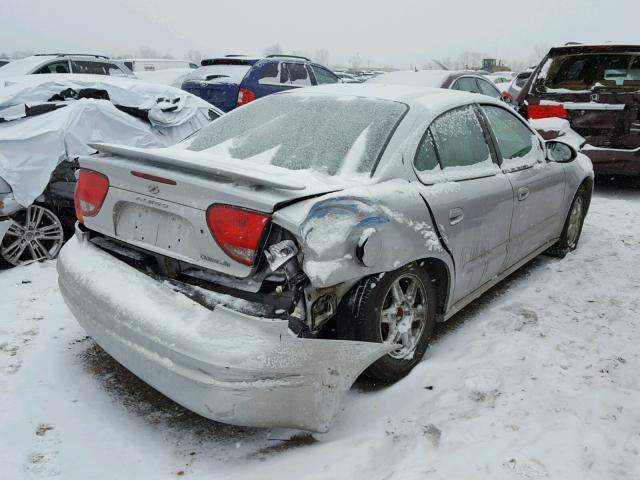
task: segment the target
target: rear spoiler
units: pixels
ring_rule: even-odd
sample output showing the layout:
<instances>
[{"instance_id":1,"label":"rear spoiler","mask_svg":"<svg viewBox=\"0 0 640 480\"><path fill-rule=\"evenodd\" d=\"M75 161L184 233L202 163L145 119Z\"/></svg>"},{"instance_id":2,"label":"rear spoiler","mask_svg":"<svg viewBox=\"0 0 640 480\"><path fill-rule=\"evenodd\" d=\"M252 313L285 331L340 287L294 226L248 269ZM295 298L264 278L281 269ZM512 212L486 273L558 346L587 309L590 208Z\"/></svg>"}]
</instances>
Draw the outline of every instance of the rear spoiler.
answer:
<instances>
[{"instance_id":1,"label":"rear spoiler","mask_svg":"<svg viewBox=\"0 0 640 480\"><path fill-rule=\"evenodd\" d=\"M305 185L292 179L293 171L277 166L260 164L238 160L231 160L227 158L202 152L179 149L145 149L120 145L103 143L89 143L90 147L104 153L109 153L117 156L113 160L118 161L118 156L128 159L140 160L143 164L171 170L185 171L202 173L208 176L224 177L240 183L275 188L285 190L306 190Z\"/></svg>"}]
</instances>

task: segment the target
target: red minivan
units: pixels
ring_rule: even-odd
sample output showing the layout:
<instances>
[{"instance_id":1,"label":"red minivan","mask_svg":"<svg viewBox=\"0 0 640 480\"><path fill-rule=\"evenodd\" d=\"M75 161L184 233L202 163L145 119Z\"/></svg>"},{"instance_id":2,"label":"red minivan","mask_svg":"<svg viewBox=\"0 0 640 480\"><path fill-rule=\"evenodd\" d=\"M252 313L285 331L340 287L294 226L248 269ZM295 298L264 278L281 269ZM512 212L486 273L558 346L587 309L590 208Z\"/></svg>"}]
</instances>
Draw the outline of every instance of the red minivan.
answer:
<instances>
[{"instance_id":1,"label":"red minivan","mask_svg":"<svg viewBox=\"0 0 640 480\"><path fill-rule=\"evenodd\" d=\"M557 117L568 120L572 129L586 139L582 151L591 158L596 174L640 175L640 45L618 45L610 44L594 45L568 44L562 47L552 48L535 70L515 100L520 112L529 119Z\"/></svg>"}]
</instances>

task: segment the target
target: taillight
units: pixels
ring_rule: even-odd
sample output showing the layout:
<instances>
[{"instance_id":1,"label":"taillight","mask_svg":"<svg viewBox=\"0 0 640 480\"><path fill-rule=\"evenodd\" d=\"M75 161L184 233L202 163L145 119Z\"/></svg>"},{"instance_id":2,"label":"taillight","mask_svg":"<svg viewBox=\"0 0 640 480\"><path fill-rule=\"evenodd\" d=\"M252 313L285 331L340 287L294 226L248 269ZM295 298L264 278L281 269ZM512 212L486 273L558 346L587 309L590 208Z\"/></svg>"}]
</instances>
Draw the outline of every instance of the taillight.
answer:
<instances>
[{"instance_id":1,"label":"taillight","mask_svg":"<svg viewBox=\"0 0 640 480\"><path fill-rule=\"evenodd\" d=\"M244 88L240 88L239 90L237 102L237 106L241 106L246 104L256 99L256 95L254 91Z\"/></svg>"},{"instance_id":2,"label":"taillight","mask_svg":"<svg viewBox=\"0 0 640 480\"><path fill-rule=\"evenodd\" d=\"M554 117L567 119L568 115L567 111L563 105L553 104L531 104L527 106L528 119L538 119Z\"/></svg>"},{"instance_id":3,"label":"taillight","mask_svg":"<svg viewBox=\"0 0 640 480\"><path fill-rule=\"evenodd\" d=\"M84 217L88 217L97 215L101 208L109 188L109 182L108 177L100 173L89 170L80 169L77 184L76 182L74 197L75 210L78 221L82 223L84 221Z\"/></svg>"},{"instance_id":4,"label":"taillight","mask_svg":"<svg viewBox=\"0 0 640 480\"><path fill-rule=\"evenodd\" d=\"M214 204L207 209L207 223L214 239L226 254L235 260L247 266L252 266L261 241L271 216L266 214L227 205Z\"/></svg>"}]
</instances>

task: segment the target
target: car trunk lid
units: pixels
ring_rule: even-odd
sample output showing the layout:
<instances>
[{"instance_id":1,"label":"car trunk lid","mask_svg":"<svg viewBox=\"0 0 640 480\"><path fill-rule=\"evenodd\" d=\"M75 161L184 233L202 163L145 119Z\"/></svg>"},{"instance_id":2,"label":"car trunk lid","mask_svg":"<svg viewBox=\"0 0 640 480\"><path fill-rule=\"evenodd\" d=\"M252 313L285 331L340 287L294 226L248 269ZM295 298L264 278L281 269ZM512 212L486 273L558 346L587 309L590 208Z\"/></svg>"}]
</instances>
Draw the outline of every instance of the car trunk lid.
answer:
<instances>
[{"instance_id":1,"label":"car trunk lid","mask_svg":"<svg viewBox=\"0 0 640 480\"><path fill-rule=\"evenodd\" d=\"M269 215L282 206L307 198L340 190L347 185L339 178L326 179L310 171L293 171L280 167L230 159L201 152L189 151L177 148L169 149L143 149L105 144L91 144L92 148L112 156L98 155L79 158L80 166L106 175L109 180L109 190L100 212L92 217L85 217L84 222L88 228L128 243L175 259L237 277L248 277L255 266L243 264L231 258L212 236L207 219L207 210L214 204L225 205Z\"/></svg>"}]
</instances>

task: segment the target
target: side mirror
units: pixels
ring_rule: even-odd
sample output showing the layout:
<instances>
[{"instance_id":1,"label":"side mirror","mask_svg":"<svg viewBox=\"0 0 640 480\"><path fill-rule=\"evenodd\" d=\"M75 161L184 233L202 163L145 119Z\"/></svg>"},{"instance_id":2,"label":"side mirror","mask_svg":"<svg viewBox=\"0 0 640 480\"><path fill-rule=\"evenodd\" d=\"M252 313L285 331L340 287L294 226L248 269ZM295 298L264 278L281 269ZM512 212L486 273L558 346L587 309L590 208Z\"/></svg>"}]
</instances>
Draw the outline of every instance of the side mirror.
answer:
<instances>
[{"instance_id":1,"label":"side mirror","mask_svg":"<svg viewBox=\"0 0 640 480\"><path fill-rule=\"evenodd\" d=\"M573 161L577 156L577 152L574 147L563 142L555 140L550 140L546 142L546 156L547 160L554 162L561 163L567 163Z\"/></svg>"},{"instance_id":2,"label":"side mirror","mask_svg":"<svg viewBox=\"0 0 640 480\"><path fill-rule=\"evenodd\" d=\"M513 98L511 94L507 91L503 91L501 94L501 100L510 105L513 103Z\"/></svg>"}]
</instances>

